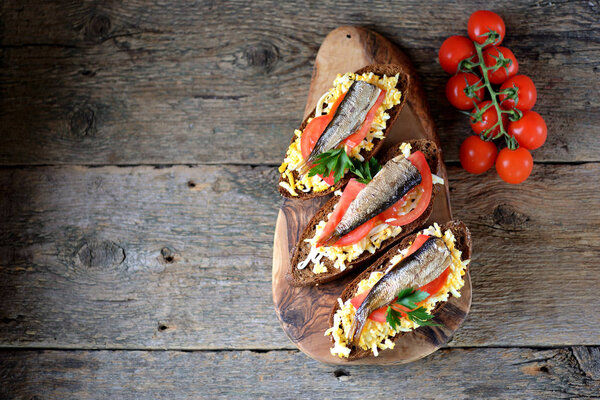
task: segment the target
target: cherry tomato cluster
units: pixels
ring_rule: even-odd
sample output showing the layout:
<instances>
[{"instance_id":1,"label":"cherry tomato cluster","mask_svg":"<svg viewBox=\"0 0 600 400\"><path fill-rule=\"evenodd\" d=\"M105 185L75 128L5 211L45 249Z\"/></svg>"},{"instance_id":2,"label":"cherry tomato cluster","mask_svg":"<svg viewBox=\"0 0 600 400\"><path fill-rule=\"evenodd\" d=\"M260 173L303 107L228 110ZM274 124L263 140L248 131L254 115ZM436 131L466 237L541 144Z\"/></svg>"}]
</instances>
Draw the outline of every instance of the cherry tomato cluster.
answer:
<instances>
[{"instance_id":1,"label":"cherry tomato cluster","mask_svg":"<svg viewBox=\"0 0 600 400\"><path fill-rule=\"evenodd\" d=\"M547 129L544 119L536 112L532 110L537 98L536 88L531 79L524 75L517 75L519 67L517 60L510 49L500 46L505 36L505 24L500 16L490 11L481 10L473 13L468 20L468 38L464 36L452 36L445 40L439 50L439 60L442 67L446 72L453 75L446 84L446 97L452 105L470 117L471 126L476 135L470 136L460 146L460 161L464 169L473 174L480 174L490 169L494 164L501 179L509 183L517 184L527 179L533 169L533 161L530 151L538 148L546 141ZM507 147L498 152L496 145L493 141L502 137L506 140Z\"/></svg>"}]
</instances>

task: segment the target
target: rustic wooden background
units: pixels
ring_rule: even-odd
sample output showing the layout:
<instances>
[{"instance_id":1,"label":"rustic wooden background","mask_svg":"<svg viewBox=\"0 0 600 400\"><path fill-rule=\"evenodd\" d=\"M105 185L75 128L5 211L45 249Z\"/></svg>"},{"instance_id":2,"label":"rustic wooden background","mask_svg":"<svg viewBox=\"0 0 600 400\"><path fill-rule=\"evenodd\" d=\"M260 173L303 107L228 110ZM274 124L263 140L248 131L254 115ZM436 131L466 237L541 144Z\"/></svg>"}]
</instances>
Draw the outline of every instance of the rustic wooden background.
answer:
<instances>
[{"instance_id":1,"label":"rustic wooden background","mask_svg":"<svg viewBox=\"0 0 600 400\"><path fill-rule=\"evenodd\" d=\"M0 9L0 398L33 399L62 398L198 398L233 397L346 398L393 394L400 397L597 398L600 392L600 187L600 4L596 1L347 2L326 0L293 3L273 1L89 1L3 0ZM328 31L340 25L362 25L389 37L412 57L424 83L448 163L454 215L472 227L475 256L471 265L474 298L470 316L446 348L414 364L397 367L334 367L318 364L297 351L285 336L274 313L271 296L271 264L273 231L280 199L276 191L277 168L293 130L301 120L316 50ZM506 45L515 52L522 72L532 77L538 88L538 109L549 125L549 142L534 153L536 164L530 180L519 186L504 185L492 172L482 176L470 176L457 165L457 146L470 131L465 118L450 108L443 94L446 77L435 58L444 37L465 32L469 14L480 7L497 11L507 20Z\"/></svg>"}]
</instances>

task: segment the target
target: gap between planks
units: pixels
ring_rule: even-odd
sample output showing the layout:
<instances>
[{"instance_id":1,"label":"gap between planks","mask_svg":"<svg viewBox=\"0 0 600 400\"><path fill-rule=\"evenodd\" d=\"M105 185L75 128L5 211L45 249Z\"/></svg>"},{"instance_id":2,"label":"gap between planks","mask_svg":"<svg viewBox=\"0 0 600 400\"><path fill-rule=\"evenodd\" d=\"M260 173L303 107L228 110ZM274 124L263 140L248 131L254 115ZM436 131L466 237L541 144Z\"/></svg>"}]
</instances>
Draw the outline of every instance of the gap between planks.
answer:
<instances>
[{"instance_id":1,"label":"gap between planks","mask_svg":"<svg viewBox=\"0 0 600 400\"><path fill-rule=\"evenodd\" d=\"M252 163L230 162L201 162L199 163L138 163L126 164L122 163L114 164L107 163L91 164L62 164L58 163L48 164L10 164L0 165L0 169L19 169L53 167L72 167L95 168L111 167L124 168L147 167L153 167L157 169L186 166L190 168L194 168L206 166L222 166L224 167L233 166L254 168L263 167L279 168L280 164L270 163ZM544 160L538 161L534 160L534 164L545 165L562 165L573 166L600 163L600 159L598 160L572 161L548 161ZM457 167L461 165L459 161L445 161L446 167Z\"/></svg>"}]
</instances>

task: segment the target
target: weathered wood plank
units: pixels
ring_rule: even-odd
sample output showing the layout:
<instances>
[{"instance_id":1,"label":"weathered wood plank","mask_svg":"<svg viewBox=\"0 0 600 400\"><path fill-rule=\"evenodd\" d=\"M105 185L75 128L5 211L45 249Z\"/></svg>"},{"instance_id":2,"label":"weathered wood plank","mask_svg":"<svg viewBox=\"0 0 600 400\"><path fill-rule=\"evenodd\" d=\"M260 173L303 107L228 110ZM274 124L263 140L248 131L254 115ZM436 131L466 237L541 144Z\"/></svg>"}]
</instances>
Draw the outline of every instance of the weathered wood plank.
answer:
<instances>
[{"instance_id":1,"label":"weathered wood plank","mask_svg":"<svg viewBox=\"0 0 600 400\"><path fill-rule=\"evenodd\" d=\"M328 366L316 362L296 351L247 352L95 351L4 351L0 353L0 396L7 399L58 398L90 399L95 398L117 398L121 399L162 398L176 399L193 398L276 398L287 399L310 398L388 398L392 392L400 398L450 398L523 399L596 398L600 390L600 382L597 378L598 348L554 349L545 350L488 348L484 349L453 349L441 350L424 359L405 366L384 367ZM595 367L579 360L581 351L594 357Z\"/></svg>"},{"instance_id":2,"label":"weathered wood plank","mask_svg":"<svg viewBox=\"0 0 600 400\"><path fill-rule=\"evenodd\" d=\"M147 167L45 167L0 169L0 313L0 346L94 348L249 349L294 348L284 335L275 316L271 298L271 268L273 231L280 199L275 191L277 174L274 168L235 166L173 167L158 169ZM579 344L600 345L600 320L598 297L590 285L599 276L600 240L600 189L594 183L600 175L600 164L577 165L536 165L531 179L518 186L503 185L495 175L472 176L453 166L449 172L454 216L465 221L473 233L474 255L472 266L473 303L469 317L449 346L549 346Z\"/></svg>"},{"instance_id":3,"label":"weathered wood plank","mask_svg":"<svg viewBox=\"0 0 600 400\"><path fill-rule=\"evenodd\" d=\"M443 95L446 77L435 59L442 40L451 34L464 33L468 17L474 6L467 1L449 4L440 0L426 3L385 2L381 3L310 1L310 12L305 12L306 4L273 1L216 3L212 1L185 3L132 1L104 4L93 1L52 3L43 1L24 2L11 0L0 4L0 63L3 67L0 88L0 165L49 164L248 163L252 164L279 163L293 130L301 120L315 54L322 39L331 29L344 24L362 25L378 31L404 48L414 61L421 76L440 133L447 160L456 160L459 143L470 131L466 118L450 108ZM598 61L600 57L597 4L593 2L522 2L506 7L504 2L491 2L486 7L500 12L506 19L508 32L506 43L519 58L520 71L533 77L539 92L538 111L548 120L549 142L534 155L538 161L600 161L600 139L594 133L600 124Z\"/></svg>"}]
</instances>

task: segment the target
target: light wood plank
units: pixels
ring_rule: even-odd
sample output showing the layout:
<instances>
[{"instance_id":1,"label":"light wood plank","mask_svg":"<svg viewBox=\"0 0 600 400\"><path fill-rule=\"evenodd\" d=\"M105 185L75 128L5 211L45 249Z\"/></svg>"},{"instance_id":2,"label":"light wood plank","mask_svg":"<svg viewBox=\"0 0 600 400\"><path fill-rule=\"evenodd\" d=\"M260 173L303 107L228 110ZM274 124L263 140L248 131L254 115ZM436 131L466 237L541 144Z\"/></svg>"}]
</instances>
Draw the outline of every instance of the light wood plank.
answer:
<instances>
[{"instance_id":1,"label":"light wood plank","mask_svg":"<svg viewBox=\"0 0 600 400\"><path fill-rule=\"evenodd\" d=\"M277 174L274 168L234 166L173 167L166 168L136 167L39 167L22 169L0 168L0 315L0 345L14 347L182 349L255 349L294 348L282 331L273 308L271 293L272 238L280 199L275 190ZM469 317L449 346L546 346L580 344L600 345L600 316L593 284L600 272L599 189L594 183L600 175L600 164L575 165L536 165L531 179L517 187L501 183L494 175L472 176L453 166L449 171L451 196L456 218L465 220L473 235L474 255L471 267L473 302Z\"/></svg>"},{"instance_id":2,"label":"light wood plank","mask_svg":"<svg viewBox=\"0 0 600 400\"><path fill-rule=\"evenodd\" d=\"M449 4L441 0L423 3L387 2L377 3L330 1L310 2L310 12L305 12L305 5L267 0L256 2L158 2L132 1L103 4L91 1L54 3L41 1L26 4L13 0L0 4L1 25L0 53L3 69L0 87L0 165L49 164L153 164L222 163L279 164L295 127L300 124L316 50L327 33L338 26L352 24L372 28L400 45L414 61L421 76L437 124L447 160L456 161L460 141L471 132L466 118L451 108L443 96L447 77L437 63L437 50L446 36L466 33L466 22L474 7L469 1ZM549 128L548 144L534 153L537 161L600 161L600 139L594 133L600 124L598 61L600 55L597 8L593 2L522 2L506 7L504 2L491 1L485 7L500 12L507 22L506 45L516 53L522 73L532 76L538 88L539 101L536 109L545 117Z\"/></svg>"},{"instance_id":3,"label":"light wood plank","mask_svg":"<svg viewBox=\"0 0 600 400\"><path fill-rule=\"evenodd\" d=\"M274 398L287 399L310 398L343 399L374 398L418 398L555 399L596 397L600 390L600 382L597 378L600 355L598 348L552 349L457 349L441 350L424 359L405 366L329 366L318 363L296 351L248 352L94 351L5 351L0 354L0 395L4 398L70 398L85 399L108 398L130 399L151 398L185 399L190 398Z\"/></svg>"}]
</instances>

